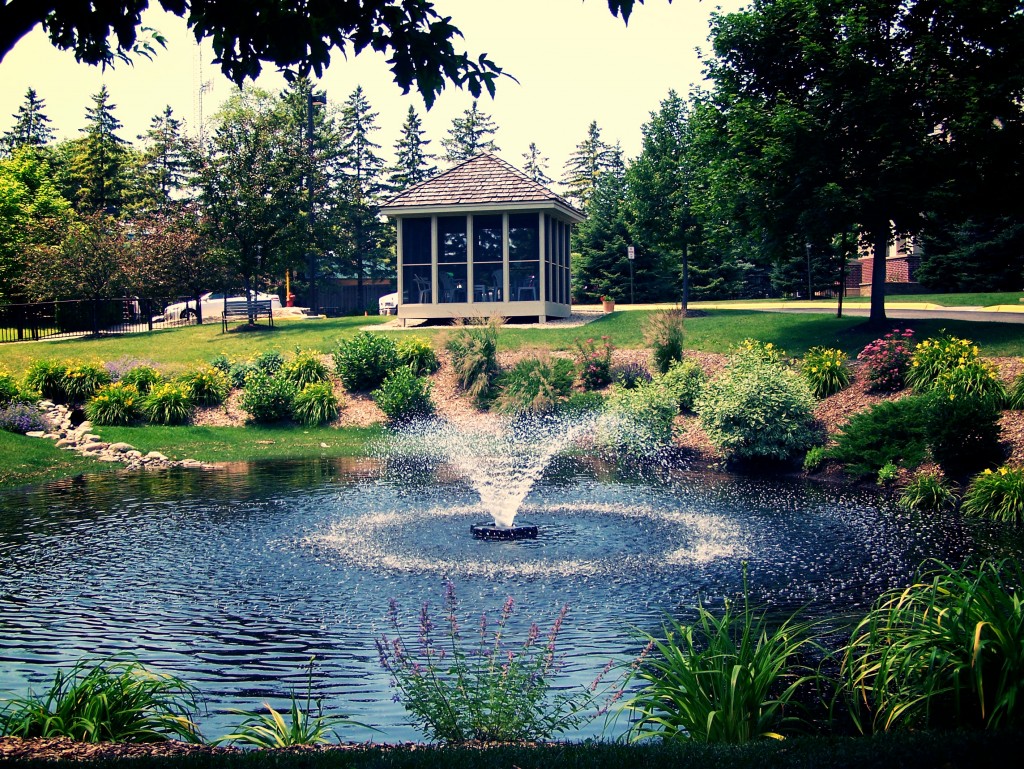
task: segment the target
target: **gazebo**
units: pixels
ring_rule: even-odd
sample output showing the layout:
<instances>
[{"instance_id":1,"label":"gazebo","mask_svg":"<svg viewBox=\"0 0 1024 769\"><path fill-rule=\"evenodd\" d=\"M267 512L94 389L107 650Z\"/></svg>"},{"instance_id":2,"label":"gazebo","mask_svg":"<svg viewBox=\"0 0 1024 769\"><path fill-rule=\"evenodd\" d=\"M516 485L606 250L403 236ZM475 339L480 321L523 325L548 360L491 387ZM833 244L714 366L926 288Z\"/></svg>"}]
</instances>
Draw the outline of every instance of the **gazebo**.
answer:
<instances>
[{"instance_id":1,"label":"gazebo","mask_svg":"<svg viewBox=\"0 0 1024 769\"><path fill-rule=\"evenodd\" d=\"M463 318L496 315L508 317L536 316L543 323L550 317L570 316L570 226L583 220L583 215L564 199L491 153L479 154L430 179L413 186L388 201L380 210L397 222L398 318L403 319Z\"/></svg>"}]
</instances>

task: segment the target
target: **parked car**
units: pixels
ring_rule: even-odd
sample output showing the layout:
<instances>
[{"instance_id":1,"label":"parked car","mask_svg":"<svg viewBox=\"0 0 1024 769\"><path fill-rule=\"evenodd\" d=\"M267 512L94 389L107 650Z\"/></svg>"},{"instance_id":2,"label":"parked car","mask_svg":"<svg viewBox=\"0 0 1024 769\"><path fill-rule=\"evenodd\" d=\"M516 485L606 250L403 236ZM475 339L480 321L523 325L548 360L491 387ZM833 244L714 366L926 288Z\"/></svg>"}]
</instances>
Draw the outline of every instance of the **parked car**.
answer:
<instances>
[{"instance_id":1,"label":"parked car","mask_svg":"<svg viewBox=\"0 0 1024 769\"><path fill-rule=\"evenodd\" d=\"M186 302L180 302L169 305L165 308L162 316L155 317L154 321L172 322L190 320L196 317L196 303L194 299ZM208 292L200 295L200 306L204 322L221 317L225 300L225 293L215 292ZM257 292L254 296L254 300L270 300L272 311L276 313L281 310L280 298L275 294ZM244 294L237 296L230 296L226 299L231 302L243 302L247 300Z\"/></svg>"},{"instance_id":2,"label":"parked car","mask_svg":"<svg viewBox=\"0 0 1024 769\"><path fill-rule=\"evenodd\" d=\"M378 303L380 315L397 315L398 293L394 292L380 297Z\"/></svg>"}]
</instances>

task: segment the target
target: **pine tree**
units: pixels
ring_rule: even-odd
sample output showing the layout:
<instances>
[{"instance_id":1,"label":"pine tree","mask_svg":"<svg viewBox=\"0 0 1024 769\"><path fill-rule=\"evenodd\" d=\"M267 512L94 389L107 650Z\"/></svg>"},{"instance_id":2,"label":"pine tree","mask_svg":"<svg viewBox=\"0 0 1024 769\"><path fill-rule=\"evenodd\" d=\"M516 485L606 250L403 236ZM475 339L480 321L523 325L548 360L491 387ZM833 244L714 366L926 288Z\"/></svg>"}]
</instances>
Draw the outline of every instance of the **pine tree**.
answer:
<instances>
[{"instance_id":1,"label":"pine tree","mask_svg":"<svg viewBox=\"0 0 1024 769\"><path fill-rule=\"evenodd\" d=\"M141 159L138 194L141 207L147 209L161 209L186 186L187 161L185 155L185 140L181 133L182 122L173 116L172 108L168 105L164 111L154 116L146 133L138 138L146 143Z\"/></svg>"},{"instance_id":2,"label":"pine tree","mask_svg":"<svg viewBox=\"0 0 1024 769\"><path fill-rule=\"evenodd\" d=\"M537 183L546 185L551 184L553 180L548 176L546 172L549 166L549 159L543 156L535 143L531 142L527 151L522 156L525 162L523 170L527 176Z\"/></svg>"},{"instance_id":3,"label":"pine tree","mask_svg":"<svg viewBox=\"0 0 1024 769\"><path fill-rule=\"evenodd\" d=\"M453 164L466 160L482 152L496 152L500 149L492 139L497 130L491 116L479 110L477 100L473 100L470 109L465 110L462 118L454 118L447 138L441 141L446 153L445 158L446 162Z\"/></svg>"},{"instance_id":4,"label":"pine tree","mask_svg":"<svg viewBox=\"0 0 1024 769\"><path fill-rule=\"evenodd\" d=\"M50 143L54 137L54 130L49 126L50 120L43 111L45 107L45 102L37 96L36 91L29 86L26 93L24 102L13 116L15 120L14 126L3 135L0 145L6 154L13 154L15 150L23 146L40 147Z\"/></svg>"},{"instance_id":5,"label":"pine tree","mask_svg":"<svg viewBox=\"0 0 1024 769\"><path fill-rule=\"evenodd\" d=\"M625 216L626 181L622 171L614 168L608 172L601 174L586 207L587 218L574 230L572 250L579 255L573 263L574 295L579 299L595 301L602 296L608 296L620 301L629 298L629 282L628 247L630 243Z\"/></svg>"},{"instance_id":6,"label":"pine tree","mask_svg":"<svg viewBox=\"0 0 1024 769\"><path fill-rule=\"evenodd\" d=\"M567 187L567 197L577 202L581 208L586 208L599 177L616 163L622 164L621 149L617 159L613 148L602 140L597 122L593 121L588 128L587 137L579 143L567 162L562 183Z\"/></svg>"},{"instance_id":7,"label":"pine tree","mask_svg":"<svg viewBox=\"0 0 1024 769\"><path fill-rule=\"evenodd\" d=\"M437 169L431 162L436 156L427 152L426 148L431 142L425 138L421 120L414 107L410 105L406 120L401 129L401 138L394 144L396 160L388 180L388 185L391 190L398 192L428 179L436 173Z\"/></svg>"},{"instance_id":8,"label":"pine tree","mask_svg":"<svg viewBox=\"0 0 1024 769\"><path fill-rule=\"evenodd\" d=\"M78 152L72 161L71 174L76 177L78 201L81 210L88 212L116 211L124 203L125 183L125 174L129 156L127 142L115 133L123 126L114 115L116 105L109 103L109 93L104 85L92 98L94 106L87 109L87 126L80 130L84 135L78 147Z\"/></svg>"}]
</instances>

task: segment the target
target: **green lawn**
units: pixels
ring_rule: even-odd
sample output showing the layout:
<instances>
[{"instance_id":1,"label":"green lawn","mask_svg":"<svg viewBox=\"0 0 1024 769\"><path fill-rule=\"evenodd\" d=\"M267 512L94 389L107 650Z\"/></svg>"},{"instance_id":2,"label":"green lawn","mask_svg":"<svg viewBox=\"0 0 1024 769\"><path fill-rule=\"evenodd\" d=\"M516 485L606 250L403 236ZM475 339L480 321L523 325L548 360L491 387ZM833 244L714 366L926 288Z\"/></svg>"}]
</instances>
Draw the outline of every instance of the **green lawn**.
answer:
<instances>
[{"instance_id":1,"label":"green lawn","mask_svg":"<svg viewBox=\"0 0 1024 769\"><path fill-rule=\"evenodd\" d=\"M85 473L106 472L119 466L83 457L75 453L57 449L51 440L26 437L0 430L0 489L39 484L51 480Z\"/></svg>"},{"instance_id":2,"label":"green lawn","mask_svg":"<svg viewBox=\"0 0 1024 769\"><path fill-rule=\"evenodd\" d=\"M293 426L273 427L259 426L237 427L174 427L149 425L138 427L98 427L95 432L108 442L127 442L143 452L158 451L175 460L190 458L208 462L228 462L261 459L298 459L366 455L367 447L382 433L380 428L335 428Z\"/></svg>"}]
</instances>

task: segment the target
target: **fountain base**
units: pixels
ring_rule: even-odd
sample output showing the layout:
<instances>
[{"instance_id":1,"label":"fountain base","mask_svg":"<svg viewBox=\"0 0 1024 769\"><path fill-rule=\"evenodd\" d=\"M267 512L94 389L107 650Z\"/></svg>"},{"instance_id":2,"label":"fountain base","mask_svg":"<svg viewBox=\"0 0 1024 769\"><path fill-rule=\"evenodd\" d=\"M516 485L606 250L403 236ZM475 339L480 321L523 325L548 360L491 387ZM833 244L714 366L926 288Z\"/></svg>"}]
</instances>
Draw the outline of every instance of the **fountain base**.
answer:
<instances>
[{"instance_id":1,"label":"fountain base","mask_svg":"<svg viewBox=\"0 0 1024 769\"><path fill-rule=\"evenodd\" d=\"M510 540L535 539L538 535L538 526L529 524L516 525L511 527L500 527L492 523L486 524L474 524L469 527L474 538L488 540Z\"/></svg>"}]
</instances>

